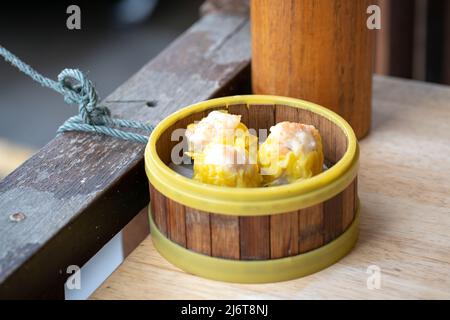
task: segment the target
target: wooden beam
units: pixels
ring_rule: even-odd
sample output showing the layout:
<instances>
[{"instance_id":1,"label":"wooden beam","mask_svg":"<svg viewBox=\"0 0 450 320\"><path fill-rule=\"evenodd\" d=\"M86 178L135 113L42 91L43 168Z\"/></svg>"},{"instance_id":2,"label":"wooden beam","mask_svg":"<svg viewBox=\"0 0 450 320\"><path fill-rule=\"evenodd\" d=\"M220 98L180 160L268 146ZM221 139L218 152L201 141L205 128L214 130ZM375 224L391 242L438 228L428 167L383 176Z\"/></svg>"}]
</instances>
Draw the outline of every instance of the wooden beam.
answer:
<instances>
[{"instance_id":1,"label":"wooden beam","mask_svg":"<svg viewBox=\"0 0 450 320\"><path fill-rule=\"evenodd\" d=\"M143 151L144 145L103 136L80 133L68 133L59 135L23 165L0 182L0 298L38 298L54 296L53 292L59 292L68 275L65 269L70 265L82 265L105 244L148 204L148 186L144 171ZM203 17L152 61L105 99L104 104L110 107L114 115L148 122L155 124L171 113L187 105L213 97L235 93L245 84L244 93L249 93L250 40L248 18L244 16L213 14ZM19 222L12 222L9 217L15 213L22 213L26 218ZM156 101L156 107L148 107L144 101Z\"/></svg>"},{"instance_id":2,"label":"wooden beam","mask_svg":"<svg viewBox=\"0 0 450 320\"><path fill-rule=\"evenodd\" d=\"M148 207L144 207L122 230L122 248L123 256L126 257L148 236L150 232L148 212Z\"/></svg>"}]
</instances>

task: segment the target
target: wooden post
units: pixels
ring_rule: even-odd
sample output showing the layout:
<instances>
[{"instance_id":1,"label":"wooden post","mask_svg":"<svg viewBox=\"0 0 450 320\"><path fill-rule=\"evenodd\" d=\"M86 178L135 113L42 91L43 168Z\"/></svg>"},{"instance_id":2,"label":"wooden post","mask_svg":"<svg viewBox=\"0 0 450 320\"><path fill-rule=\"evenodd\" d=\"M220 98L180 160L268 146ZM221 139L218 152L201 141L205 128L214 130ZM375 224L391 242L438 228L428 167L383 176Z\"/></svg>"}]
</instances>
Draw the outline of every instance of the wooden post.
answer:
<instances>
[{"instance_id":1,"label":"wooden post","mask_svg":"<svg viewBox=\"0 0 450 320\"><path fill-rule=\"evenodd\" d=\"M271 94L296 97L317 103L335 111L344 117L352 126L358 138L365 136L369 131L371 118L371 94L373 47L373 34L366 26L368 1L364 0L251 0L252 48L252 80L254 94Z\"/></svg>"}]
</instances>

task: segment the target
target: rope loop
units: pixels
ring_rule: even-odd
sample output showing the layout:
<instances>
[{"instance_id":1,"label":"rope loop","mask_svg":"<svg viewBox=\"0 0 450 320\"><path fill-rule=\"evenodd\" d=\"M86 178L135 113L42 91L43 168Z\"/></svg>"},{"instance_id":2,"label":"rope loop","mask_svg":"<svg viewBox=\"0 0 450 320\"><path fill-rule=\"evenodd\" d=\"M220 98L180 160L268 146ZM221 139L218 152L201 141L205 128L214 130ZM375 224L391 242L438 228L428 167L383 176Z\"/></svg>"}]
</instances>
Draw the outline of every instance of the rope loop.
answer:
<instances>
[{"instance_id":1,"label":"rope loop","mask_svg":"<svg viewBox=\"0 0 450 320\"><path fill-rule=\"evenodd\" d=\"M95 126L111 124L111 111L106 107L97 105L98 99L98 95L92 83L84 74L84 73L77 69L64 69L58 76L58 80L65 102L71 104L77 104L79 107L79 114L84 123Z\"/></svg>"},{"instance_id":2,"label":"rope loop","mask_svg":"<svg viewBox=\"0 0 450 320\"><path fill-rule=\"evenodd\" d=\"M5 60L43 86L51 89L63 95L65 102L69 104L78 104L78 115L70 118L58 129L58 133L70 131L77 131L94 133L98 133L122 139L144 143L148 142L148 137L137 133L116 129L115 127L138 129L145 130L149 132L153 131L153 126L137 121L124 119L112 118L110 110L105 106L98 105L98 95L92 82L86 77L84 73L77 69L64 69L58 76L57 82L42 75L21 60L16 56L0 45L0 56L3 56Z\"/></svg>"}]
</instances>

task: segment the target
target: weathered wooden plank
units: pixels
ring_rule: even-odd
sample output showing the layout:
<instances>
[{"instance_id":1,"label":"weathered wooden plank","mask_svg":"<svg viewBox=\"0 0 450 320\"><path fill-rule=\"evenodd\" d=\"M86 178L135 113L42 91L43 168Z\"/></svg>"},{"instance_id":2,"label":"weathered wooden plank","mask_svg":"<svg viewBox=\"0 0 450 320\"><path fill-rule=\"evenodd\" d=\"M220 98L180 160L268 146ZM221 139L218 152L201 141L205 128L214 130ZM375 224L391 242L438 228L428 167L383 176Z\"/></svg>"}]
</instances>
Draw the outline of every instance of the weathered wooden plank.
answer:
<instances>
[{"instance_id":1,"label":"weathered wooden plank","mask_svg":"<svg viewBox=\"0 0 450 320\"><path fill-rule=\"evenodd\" d=\"M150 233L149 226L148 207L146 207L140 211L122 230L123 257L127 257Z\"/></svg>"},{"instance_id":2,"label":"weathered wooden plank","mask_svg":"<svg viewBox=\"0 0 450 320\"><path fill-rule=\"evenodd\" d=\"M143 166L143 145L101 136L78 133L68 133L58 136L24 164L0 183L0 297L42 297L52 285L60 286L66 279L65 269L71 264L82 265L138 213L149 202L147 181ZM248 89L250 49L248 18L243 16L221 15L209 15L202 18L159 55L107 98L104 103L110 106L115 115L150 122L155 124L174 111L189 104L224 94L236 92L243 80ZM27 218L20 222L11 222L8 217L14 212L23 212ZM148 107L144 101L156 100L156 107ZM116 103L122 100L143 101L130 103Z\"/></svg>"}]
</instances>

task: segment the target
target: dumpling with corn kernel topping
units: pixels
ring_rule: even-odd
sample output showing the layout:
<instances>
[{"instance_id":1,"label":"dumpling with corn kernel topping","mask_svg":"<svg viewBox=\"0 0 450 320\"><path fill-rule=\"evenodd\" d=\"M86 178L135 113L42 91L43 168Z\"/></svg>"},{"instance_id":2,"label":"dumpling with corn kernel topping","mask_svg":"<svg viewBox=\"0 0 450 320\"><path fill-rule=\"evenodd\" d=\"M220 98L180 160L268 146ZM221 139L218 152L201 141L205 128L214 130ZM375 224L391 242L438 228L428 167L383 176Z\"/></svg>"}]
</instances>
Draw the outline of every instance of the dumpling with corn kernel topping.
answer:
<instances>
[{"instance_id":1,"label":"dumpling with corn kernel topping","mask_svg":"<svg viewBox=\"0 0 450 320\"><path fill-rule=\"evenodd\" d=\"M266 186L279 185L291 183L300 179L304 179L309 178L322 172L324 160L321 137L318 131L314 126L298 123L285 121L281 122L270 128L270 134L264 143L259 147L258 156L258 160L261 172Z\"/></svg>"},{"instance_id":2,"label":"dumpling with corn kernel topping","mask_svg":"<svg viewBox=\"0 0 450 320\"><path fill-rule=\"evenodd\" d=\"M209 143L203 150L202 154L197 154L194 158L194 172L193 179L201 182L219 186L238 187L256 187L260 186L262 179L260 175L258 165L256 159L256 155L253 160L249 155L246 149L240 146L236 146L223 144Z\"/></svg>"},{"instance_id":3,"label":"dumpling with corn kernel topping","mask_svg":"<svg viewBox=\"0 0 450 320\"><path fill-rule=\"evenodd\" d=\"M201 121L194 123L188 125L185 134L188 144L188 150L187 154L193 158L197 154L201 154L208 144L215 143L238 146L242 147L248 150L251 145L257 145L257 137L249 133L248 129L244 124L240 122L242 116L231 114L224 110L210 112L207 117L203 118Z\"/></svg>"}]
</instances>

